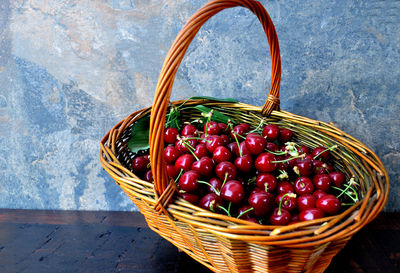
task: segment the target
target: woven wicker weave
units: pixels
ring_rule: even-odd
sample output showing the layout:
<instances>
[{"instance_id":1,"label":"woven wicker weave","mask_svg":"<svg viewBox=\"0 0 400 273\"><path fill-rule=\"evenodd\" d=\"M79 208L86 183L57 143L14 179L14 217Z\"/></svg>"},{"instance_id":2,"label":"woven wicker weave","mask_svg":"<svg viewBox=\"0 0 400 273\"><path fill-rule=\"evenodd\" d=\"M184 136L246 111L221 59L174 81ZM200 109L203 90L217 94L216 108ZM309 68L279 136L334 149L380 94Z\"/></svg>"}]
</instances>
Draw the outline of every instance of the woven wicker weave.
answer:
<instances>
[{"instance_id":1,"label":"woven wicker weave","mask_svg":"<svg viewBox=\"0 0 400 273\"><path fill-rule=\"evenodd\" d=\"M101 164L130 198L145 217L150 228L207 267L216 272L323 272L337 253L357 231L374 219L383 208L387 199L389 187L388 176L379 158L363 144L331 124L313 120L284 111L279 109L279 93L281 66L278 40L274 26L267 12L259 2L248 0L216 0L205 5L190 18L178 35L165 60L156 89L153 106L133 113L113 127L101 141L100 158ZM190 43L203 24L211 17L224 9L241 6L249 9L257 16L263 27L268 39L271 55L271 72L272 78L270 91L263 108L241 103L218 103L208 100L191 100L186 102L187 106L201 104L218 110L240 122L248 122L255 127L262 119L293 131L297 141L313 148L321 145L327 147L334 145L339 147L331 153L337 163L336 168L360 182L359 194L361 200L338 215L281 227L260 225L204 210L185 201L176 195L176 184L168 179L166 168L163 158L164 141L163 136L166 112L169 106L180 104L184 101L169 102L173 81L180 63ZM127 147L133 123L150 114L150 145L151 167L155 182L151 183L142 180L130 171L132 156ZM199 114L192 110L186 110L182 115L184 120L188 121L198 118Z\"/></svg>"}]
</instances>

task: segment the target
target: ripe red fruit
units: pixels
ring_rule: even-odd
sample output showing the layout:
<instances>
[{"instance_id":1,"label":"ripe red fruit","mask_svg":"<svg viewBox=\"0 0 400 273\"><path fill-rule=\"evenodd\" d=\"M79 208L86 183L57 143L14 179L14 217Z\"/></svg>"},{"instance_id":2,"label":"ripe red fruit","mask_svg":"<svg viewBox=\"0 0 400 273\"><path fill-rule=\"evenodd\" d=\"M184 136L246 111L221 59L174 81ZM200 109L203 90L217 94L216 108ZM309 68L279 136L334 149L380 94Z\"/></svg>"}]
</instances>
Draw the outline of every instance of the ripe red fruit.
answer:
<instances>
[{"instance_id":1,"label":"ripe red fruit","mask_svg":"<svg viewBox=\"0 0 400 273\"><path fill-rule=\"evenodd\" d=\"M181 195L183 199L195 205L197 205L198 204L200 199L198 195L196 194L186 193L182 193Z\"/></svg>"},{"instance_id":2,"label":"ripe red fruit","mask_svg":"<svg viewBox=\"0 0 400 273\"><path fill-rule=\"evenodd\" d=\"M224 133L227 131L227 126L228 128L227 124L223 123L218 123L219 128L220 126L220 130L223 134Z\"/></svg>"},{"instance_id":3,"label":"ripe red fruit","mask_svg":"<svg viewBox=\"0 0 400 273\"><path fill-rule=\"evenodd\" d=\"M199 174L204 177L210 177L212 173L214 168L214 164L211 158L207 157L202 157L200 160L193 162L191 169Z\"/></svg>"},{"instance_id":4,"label":"ripe red fruit","mask_svg":"<svg viewBox=\"0 0 400 273\"><path fill-rule=\"evenodd\" d=\"M175 161L181 154L178 149L171 145L164 148L164 160L165 160L167 164L171 164L175 162Z\"/></svg>"},{"instance_id":5,"label":"ripe red fruit","mask_svg":"<svg viewBox=\"0 0 400 273\"><path fill-rule=\"evenodd\" d=\"M275 208L269 219L272 225L285 225L289 224L291 220L291 216L290 212L286 211L285 209L281 209Z\"/></svg>"},{"instance_id":6,"label":"ripe red fruit","mask_svg":"<svg viewBox=\"0 0 400 273\"><path fill-rule=\"evenodd\" d=\"M241 123L240 126L243 126L245 128L246 132L250 131L251 127L250 124L246 123Z\"/></svg>"},{"instance_id":7,"label":"ripe red fruit","mask_svg":"<svg viewBox=\"0 0 400 273\"><path fill-rule=\"evenodd\" d=\"M184 190L185 192L192 193L196 191L198 189L199 185L198 181L199 179L199 175L197 172L193 171L188 171L184 173L183 173L179 180L178 184L181 190Z\"/></svg>"},{"instance_id":8,"label":"ripe red fruit","mask_svg":"<svg viewBox=\"0 0 400 273\"><path fill-rule=\"evenodd\" d=\"M297 194L301 195L308 194L312 194L314 190L314 187L312 181L307 177L299 177L295 182L294 187Z\"/></svg>"},{"instance_id":9,"label":"ripe red fruit","mask_svg":"<svg viewBox=\"0 0 400 273\"><path fill-rule=\"evenodd\" d=\"M268 173L259 173L256 178L256 186L266 191L271 192L275 190L277 186L277 180L272 174Z\"/></svg>"},{"instance_id":10,"label":"ripe red fruit","mask_svg":"<svg viewBox=\"0 0 400 273\"><path fill-rule=\"evenodd\" d=\"M279 136L279 128L277 125L271 124L267 124L263 129L262 134L264 138L265 136L267 140L271 142L277 140Z\"/></svg>"},{"instance_id":11,"label":"ripe red fruit","mask_svg":"<svg viewBox=\"0 0 400 273\"><path fill-rule=\"evenodd\" d=\"M313 192L313 196L317 199L318 199L326 195L327 195L327 193L319 189L318 189Z\"/></svg>"},{"instance_id":12,"label":"ripe red fruit","mask_svg":"<svg viewBox=\"0 0 400 273\"><path fill-rule=\"evenodd\" d=\"M176 165L167 165L167 172L169 177L175 179L179 174L179 170L174 166Z\"/></svg>"},{"instance_id":13,"label":"ripe red fruit","mask_svg":"<svg viewBox=\"0 0 400 273\"><path fill-rule=\"evenodd\" d=\"M333 167L329 165L328 164L318 160L313 160L313 168L314 174L327 174L333 171Z\"/></svg>"},{"instance_id":14,"label":"ripe red fruit","mask_svg":"<svg viewBox=\"0 0 400 273\"><path fill-rule=\"evenodd\" d=\"M293 133L290 129L282 128L281 127L279 134L279 139L281 143L285 143L290 141L292 137Z\"/></svg>"},{"instance_id":15,"label":"ripe red fruit","mask_svg":"<svg viewBox=\"0 0 400 273\"><path fill-rule=\"evenodd\" d=\"M241 203L245 195L244 189L242 185L239 181L235 180L230 180L225 183L225 184L221 189L220 195L222 199L233 203L237 205Z\"/></svg>"},{"instance_id":16,"label":"ripe red fruit","mask_svg":"<svg viewBox=\"0 0 400 273\"><path fill-rule=\"evenodd\" d=\"M204 209L214 212L216 212L220 211L220 210L219 206L223 206L223 201L217 194L213 193L208 193L201 198L199 202L199 206Z\"/></svg>"},{"instance_id":17,"label":"ripe red fruit","mask_svg":"<svg viewBox=\"0 0 400 273\"><path fill-rule=\"evenodd\" d=\"M325 213L329 215L331 215L335 214L340 210L341 204L337 197L329 194L317 199L316 203L316 207L320 209Z\"/></svg>"},{"instance_id":18,"label":"ripe red fruit","mask_svg":"<svg viewBox=\"0 0 400 273\"><path fill-rule=\"evenodd\" d=\"M230 140L229 141L229 137L225 134L221 134L220 137L222 141L223 146L227 146L228 145Z\"/></svg>"},{"instance_id":19,"label":"ripe red fruit","mask_svg":"<svg viewBox=\"0 0 400 273\"><path fill-rule=\"evenodd\" d=\"M242 139L247 131L245 127L240 125L237 125L233 127L233 128L230 132L230 136L232 140L235 140L235 136L238 140Z\"/></svg>"},{"instance_id":20,"label":"ripe red fruit","mask_svg":"<svg viewBox=\"0 0 400 273\"><path fill-rule=\"evenodd\" d=\"M312 157L320 160L324 162L327 162L330 158L330 151L326 148L322 146L318 146L320 147L317 147L313 150L311 155Z\"/></svg>"},{"instance_id":21,"label":"ripe red fruit","mask_svg":"<svg viewBox=\"0 0 400 273\"><path fill-rule=\"evenodd\" d=\"M264 192L256 192L250 195L248 201L249 205L253 207L254 208L254 212L256 216L260 217L264 216L273 211L275 205L274 202L274 197L272 193L266 192L262 191Z\"/></svg>"},{"instance_id":22,"label":"ripe red fruit","mask_svg":"<svg viewBox=\"0 0 400 273\"><path fill-rule=\"evenodd\" d=\"M306 195L302 195L297 198L297 207L299 211L303 211L308 209L315 208L315 200L316 200L314 196L310 194L304 194Z\"/></svg>"},{"instance_id":23,"label":"ripe red fruit","mask_svg":"<svg viewBox=\"0 0 400 273\"><path fill-rule=\"evenodd\" d=\"M274 144L276 143L271 142L267 142L266 147L266 148L268 151L277 152L279 149L278 145Z\"/></svg>"},{"instance_id":24,"label":"ripe red fruit","mask_svg":"<svg viewBox=\"0 0 400 273\"><path fill-rule=\"evenodd\" d=\"M188 171L191 169L192 165L195 160L194 156L190 154L184 154L177 158L177 159L175 162L175 166L178 170L179 172L182 168L184 171Z\"/></svg>"},{"instance_id":25,"label":"ripe red fruit","mask_svg":"<svg viewBox=\"0 0 400 273\"><path fill-rule=\"evenodd\" d=\"M144 179L145 181L152 182L153 180L153 175L151 170L148 170L145 174Z\"/></svg>"},{"instance_id":26,"label":"ripe red fruit","mask_svg":"<svg viewBox=\"0 0 400 273\"><path fill-rule=\"evenodd\" d=\"M256 158L255 163L255 168L261 172L270 172L274 171L277 167L277 164L273 162L277 160L276 159L275 155L268 153L262 153Z\"/></svg>"},{"instance_id":27,"label":"ripe red fruit","mask_svg":"<svg viewBox=\"0 0 400 273\"><path fill-rule=\"evenodd\" d=\"M183 136L181 139L176 141L175 146L181 153L189 153L191 148L193 147L194 148L197 144L197 140L193 138L195 136L191 135L186 135L188 136Z\"/></svg>"},{"instance_id":28,"label":"ripe red fruit","mask_svg":"<svg viewBox=\"0 0 400 273\"><path fill-rule=\"evenodd\" d=\"M284 194L290 192L294 193L295 191L294 187L290 182L286 181L282 181L277 184L278 193L280 194Z\"/></svg>"},{"instance_id":29,"label":"ripe red fruit","mask_svg":"<svg viewBox=\"0 0 400 273\"><path fill-rule=\"evenodd\" d=\"M197 128L192 124L188 124L184 126L181 132L182 137L183 136L187 136L191 135L192 136L196 136L197 134Z\"/></svg>"},{"instance_id":30,"label":"ripe red fruit","mask_svg":"<svg viewBox=\"0 0 400 273\"><path fill-rule=\"evenodd\" d=\"M200 159L201 158L205 156L208 156L209 154L209 152L205 144L198 144L195 148L194 155L195 153L196 157Z\"/></svg>"},{"instance_id":31,"label":"ripe red fruit","mask_svg":"<svg viewBox=\"0 0 400 273\"><path fill-rule=\"evenodd\" d=\"M231 180L235 179L237 174L237 170L234 164L228 161L223 161L225 162L221 162L216 166L215 171L216 174L220 180L225 181L225 176L226 178L226 180Z\"/></svg>"},{"instance_id":32,"label":"ripe red fruit","mask_svg":"<svg viewBox=\"0 0 400 273\"><path fill-rule=\"evenodd\" d=\"M248 173L252 170L253 164L253 160L251 156L249 155L243 155L242 157L238 157L235 159L234 164L238 170L244 173Z\"/></svg>"},{"instance_id":33,"label":"ripe red fruit","mask_svg":"<svg viewBox=\"0 0 400 273\"><path fill-rule=\"evenodd\" d=\"M330 172L329 175L333 184L337 187L341 187L345 181L345 175L343 173L339 172Z\"/></svg>"},{"instance_id":34,"label":"ripe red fruit","mask_svg":"<svg viewBox=\"0 0 400 273\"><path fill-rule=\"evenodd\" d=\"M178 134L179 136L179 131L175 128L174 128L168 127L170 128L166 128L164 132L164 141L169 144L174 144L177 139Z\"/></svg>"},{"instance_id":35,"label":"ripe red fruit","mask_svg":"<svg viewBox=\"0 0 400 273\"><path fill-rule=\"evenodd\" d=\"M318 174L314 176L312 181L315 187L316 188L321 190L325 192L327 192L330 188L331 183L331 179L329 175L325 174Z\"/></svg>"},{"instance_id":36,"label":"ripe red fruit","mask_svg":"<svg viewBox=\"0 0 400 273\"><path fill-rule=\"evenodd\" d=\"M246 204L240 207L239 208L237 213L239 217L237 218L242 219L246 219L253 218L255 217L254 212L254 210L250 205Z\"/></svg>"},{"instance_id":37,"label":"ripe red fruit","mask_svg":"<svg viewBox=\"0 0 400 273\"><path fill-rule=\"evenodd\" d=\"M317 219L322 218L324 217L324 213L321 209L317 208L311 208L313 209L308 209L301 212L300 212L299 216L299 220L302 221L306 221L313 220Z\"/></svg>"},{"instance_id":38,"label":"ripe red fruit","mask_svg":"<svg viewBox=\"0 0 400 273\"><path fill-rule=\"evenodd\" d=\"M132 161L132 168L135 173L141 173L145 172L148 168L147 167L150 162L147 157L143 156L136 156Z\"/></svg>"},{"instance_id":39,"label":"ripe red fruit","mask_svg":"<svg viewBox=\"0 0 400 273\"><path fill-rule=\"evenodd\" d=\"M213 192L219 195L219 193L222 187L222 181L215 177L213 178L212 178L207 182L211 185L207 185L207 188L209 192Z\"/></svg>"},{"instance_id":40,"label":"ripe red fruit","mask_svg":"<svg viewBox=\"0 0 400 273\"><path fill-rule=\"evenodd\" d=\"M212 156L213 160L217 163L219 163L223 161L228 161L230 160L232 156L231 153L226 147L222 146L218 146L214 151Z\"/></svg>"},{"instance_id":41,"label":"ripe red fruit","mask_svg":"<svg viewBox=\"0 0 400 273\"><path fill-rule=\"evenodd\" d=\"M218 146L222 146L222 139L217 135L211 135L207 137L207 139L206 146L209 152L213 153L214 151Z\"/></svg>"},{"instance_id":42,"label":"ripe red fruit","mask_svg":"<svg viewBox=\"0 0 400 273\"><path fill-rule=\"evenodd\" d=\"M289 211L293 211L297 206L297 198L294 196L284 195L287 193L281 193L276 196L275 201L276 205L279 205L283 197L283 199L281 207L286 210Z\"/></svg>"},{"instance_id":43,"label":"ripe red fruit","mask_svg":"<svg viewBox=\"0 0 400 273\"><path fill-rule=\"evenodd\" d=\"M258 134L254 133L249 133L246 137L245 141L246 145L246 146L252 155L257 155L263 152L266 146L267 142L267 141L265 138Z\"/></svg>"},{"instance_id":44,"label":"ripe red fruit","mask_svg":"<svg viewBox=\"0 0 400 273\"><path fill-rule=\"evenodd\" d=\"M296 166L301 176L309 176L312 174L313 168L312 161L308 159L298 160L300 159L296 160L295 166Z\"/></svg>"},{"instance_id":45,"label":"ripe red fruit","mask_svg":"<svg viewBox=\"0 0 400 273\"><path fill-rule=\"evenodd\" d=\"M219 125L214 121L209 121L204 124L204 132L208 135L218 135L220 133L221 129Z\"/></svg>"}]
</instances>

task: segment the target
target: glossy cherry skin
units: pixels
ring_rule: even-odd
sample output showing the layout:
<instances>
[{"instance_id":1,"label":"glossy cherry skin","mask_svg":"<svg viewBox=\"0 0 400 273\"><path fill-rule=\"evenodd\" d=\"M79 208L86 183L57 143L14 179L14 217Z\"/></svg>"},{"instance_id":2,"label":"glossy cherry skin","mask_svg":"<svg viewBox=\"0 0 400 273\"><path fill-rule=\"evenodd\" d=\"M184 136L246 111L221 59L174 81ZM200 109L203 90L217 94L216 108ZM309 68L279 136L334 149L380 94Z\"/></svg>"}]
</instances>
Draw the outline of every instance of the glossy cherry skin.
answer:
<instances>
[{"instance_id":1,"label":"glossy cherry skin","mask_svg":"<svg viewBox=\"0 0 400 273\"><path fill-rule=\"evenodd\" d=\"M313 172L313 168L312 161L307 159L303 159L305 160L296 160L295 166L296 166L300 174L300 176L311 176Z\"/></svg>"},{"instance_id":2,"label":"glossy cherry skin","mask_svg":"<svg viewBox=\"0 0 400 273\"><path fill-rule=\"evenodd\" d=\"M234 164L238 170L244 173L248 173L252 170L253 166L253 160L251 156L249 155L245 155L241 157L237 157L234 162Z\"/></svg>"},{"instance_id":3,"label":"glossy cherry skin","mask_svg":"<svg viewBox=\"0 0 400 273\"><path fill-rule=\"evenodd\" d=\"M220 191L222 187L222 183L221 180L215 177L213 177L207 182L212 186L207 185L207 188L209 192L213 192L219 195ZM217 190L217 192L214 191Z\"/></svg>"},{"instance_id":4,"label":"glossy cherry skin","mask_svg":"<svg viewBox=\"0 0 400 273\"><path fill-rule=\"evenodd\" d=\"M304 194L306 195L302 195L297 198L297 207L299 211L303 211L308 209L315 208L315 202L316 198L311 194Z\"/></svg>"},{"instance_id":5,"label":"glossy cherry skin","mask_svg":"<svg viewBox=\"0 0 400 273\"><path fill-rule=\"evenodd\" d=\"M299 146L297 150L298 150L299 154L309 154L310 150L307 146L303 145L302 145L300 146Z\"/></svg>"},{"instance_id":6,"label":"glossy cherry skin","mask_svg":"<svg viewBox=\"0 0 400 273\"><path fill-rule=\"evenodd\" d=\"M175 166L178 170L179 172L182 168L184 171L188 171L191 169L192 165L195 160L194 156L190 154L184 154L177 158L177 159L175 162Z\"/></svg>"},{"instance_id":7,"label":"glossy cherry skin","mask_svg":"<svg viewBox=\"0 0 400 273\"><path fill-rule=\"evenodd\" d=\"M209 152L205 144L198 144L195 148L194 154L200 159L201 158L205 156L209 156L210 153Z\"/></svg>"},{"instance_id":8,"label":"glossy cherry skin","mask_svg":"<svg viewBox=\"0 0 400 273\"><path fill-rule=\"evenodd\" d=\"M289 195L283 196L287 193L279 193L275 198L275 203L278 207L283 197L283 199L281 207L286 210L288 211L292 211L297 208L297 198L295 197L287 196Z\"/></svg>"},{"instance_id":9,"label":"glossy cherry skin","mask_svg":"<svg viewBox=\"0 0 400 273\"><path fill-rule=\"evenodd\" d=\"M292 137L293 133L290 129L282 128L281 127L279 134L279 139L281 143L285 143L290 141Z\"/></svg>"},{"instance_id":10,"label":"glossy cherry skin","mask_svg":"<svg viewBox=\"0 0 400 273\"><path fill-rule=\"evenodd\" d=\"M345 180L345 175L343 173L339 172L330 172L329 175L333 184L337 187L339 187L339 188L344 184Z\"/></svg>"},{"instance_id":11,"label":"glossy cherry skin","mask_svg":"<svg viewBox=\"0 0 400 273\"><path fill-rule=\"evenodd\" d=\"M203 177L210 177L214 169L214 164L211 158L207 157L203 157L199 160L194 162L192 165L191 169L195 171Z\"/></svg>"},{"instance_id":12,"label":"glossy cherry skin","mask_svg":"<svg viewBox=\"0 0 400 273\"><path fill-rule=\"evenodd\" d=\"M219 146L222 146L222 139L217 135L211 135L207 137L207 139L206 146L209 152L213 153L215 149Z\"/></svg>"},{"instance_id":13,"label":"glossy cherry skin","mask_svg":"<svg viewBox=\"0 0 400 273\"><path fill-rule=\"evenodd\" d=\"M220 126L220 131L221 133L225 133L226 132L228 127L227 124L223 123L218 123L219 128Z\"/></svg>"},{"instance_id":14,"label":"glossy cherry skin","mask_svg":"<svg viewBox=\"0 0 400 273\"><path fill-rule=\"evenodd\" d=\"M246 146L251 154L253 155L257 155L263 152L266 146L267 142L267 141L265 138L258 134L254 133L249 133L246 137L245 141L246 145Z\"/></svg>"},{"instance_id":15,"label":"glossy cherry skin","mask_svg":"<svg viewBox=\"0 0 400 273\"><path fill-rule=\"evenodd\" d=\"M272 174L268 173L259 173L256 178L256 183L257 187L258 187L265 190L266 191L271 192L275 190L277 186L277 180Z\"/></svg>"},{"instance_id":16,"label":"glossy cherry skin","mask_svg":"<svg viewBox=\"0 0 400 273\"><path fill-rule=\"evenodd\" d=\"M182 193L181 195L183 199L195 205L197 205L198 204L200 199L198 195L196 194L186 193Z\"/></svg>"},{"instance_id":17,"label":"glossy cherry skin","mask_svg":"<svg viewBox=\"0 0 400 273\"><path fill-rule=\"evenodd\" d=\"M250 131L251 127L250 124L246 123L243 123L239 124L239 125L244 127L246 131L246 132Z\"/></svg>"},{"instance_id":18,"label":"glossy cherry skin","mask_svg":"<svg viewBox=\"0 0 400 273\"><path fill-rule=\"evenodd\" d=\"M180 189L186 192L191 193L195 192L199 187L199 183L198 182L199 178L199 174L197 172L193 171L188 171L184 173L183 173L179 179L178 186L179 184Z\"/></svg>"},{"instance_id":19,"label":"glossy cherry skin","mask_svg":"<svg viewBox=\"0 0 400 273\"><path fill-rule=\"evenodd\" d=\"M220 211L220 210L219 206L223 206L223 201L217 194L213 193L208 193L201 198L199 202L199 206L204 209L214 212L216 212Z\"/></svg>"},{"instance_id":20,"label":"glossy cherry skin","mask_svg":"<svg viewBox=\"0 0 400 273\"><path fill-rule=\"evenodd\" d=\"M295 191L294 187L290 182L286 181L282 181L278 183L277 188L279 194L284 194L290 192L294 193Z\"/></svg>"},{"instance_id":21,"label":"glossy cherry skin","mask_svg":"<svg viewBox=\"0 0 400 273\"><path fill-rule=\"evenodd\" d=\"M177 138L178 134L179 136L179 131L175 128L168 127L170 128L166 128L164 132L164 141L169 144L174 144L176 142Z\"/></svg>"},{"instance_id":22,"label":"glossy cherry skin","mask_svg":"<svg viewBox=\"0 0 400 273\"><path fill-rule=\"evenodd\" d=\"M189 136L187 135L196 136L197 134L197 128L192 124L188 124L184 126L181 132L181 135L184 136Z\"/></svg>"},{"instance_id":23,"label":"glossy cherry skin","mask_svg":"<svg viewBox=\"0 0 400 273\"><path fill-rule=\"evenodd\" d=\"M237 211L238 216L241 215L239 218L240 219L246 219L253 218L255 217L254 212L254 211L250 205L246 204L239 207L238 212ZM248 211L249 210L251 211Z\"/></svg>"},{"instance_id":24,"label":"glossy cherry skin","mask_svg":"<svg viewBox=\"0 0 400 273\"><path fill-rule=\"evenodd\" d=\"M150 162L147 157L143 156L136 156L132 161L132 168L135 173L141 173L145 172L148 168L147 167Z\"/></svg>"},{"instance_id":25,"label":"glossy cherry skin","mask_svg":"<svg viewBox=\"0 0 400 273\"><path fill-rule=\"evenodd\" d=\"M188 136L183 136L180 140L176 141L175 146L181 153L189 153L190 151L189 152L190 147L196 147L197 143L197 140L193 138L195 136L191 135L186 135Z\"/></svg>"},{"instance_id":26,"label":"glossy cherry skin","mask_svg":"<svg viewBox=\"0 0 400 273\"><path fill-rule=\"evenodd\" d=\"M167 164L173 164L177 158L181 155L180 151L176 148L173 146L171 145L164 148L164 160L165 160Z\"/></svg>"},{"instance_id":27,"label":"glossy cherry skin","mask_svg":"<svg viewBox=\"0 0 400 273\"><path fill-rule=\"evenodd\" d=\"M144 180L146 181L151 182L155 179L153 179L153 175L151 170L149 170L145 173Z\"/></svg>"},{"instance_id":28,"label":"glossy cherry skin","mask_svg":"<svg viewBox=\"0 0 400 273\"><path fill-rule=\"evenodd\" d=\"M229 144L230 140L228 136L229 135L224 134L220 134L222 135L219 135L222 141L223 146L227 146Z\"/></svg>"},{"instance_id":29,"label":"glossy cherry skin","mask_svg":"<svg viewBox=\"0 0 400 273\"><path fill-rule=\"evenodd\" d=\"M243 138L241 137L245 137L245 134L247 131L245 127L240 125L237 125L233 127L233 128L230 132L230 136L232 140L235 140L235 136L239 141Z\"/></svg>"},{"instance_id":30,"label":"glossy cherry skin","mask_svg":"<svg viewBox=\"0 0 400 273\"><path fill-rule=\"evenodd\" d=\"M268 141L272 142L278 139L279 135L279 128L277 125L271 124L267 124L263 129L262 133L263 137L265 137Z\"/></svg>"},{"instance_id":31,"label":"glossy cherry skin","mask_svg":"<svg viewBox=\"0 0 400 273\"><path fill-rule=\"evenodd\" d=\"M270 151L275 152L279 150L278 144L277 146L275 143L271 142L267 142L266 147L267 150Z\"/></svg>"},{"instance_id":32,"label":"glossy cherry skin","mask_svg":"<svg viewBox=\"0 0 400 273\"><path fill-rule=\"evenodd\" d=\"M256 216L261 217L267 215L267 214L272 212L275 206L274 201L274 195L268 192L263 191L261 192L256 192L250 195L248 201L249 205L253 207L254 208L254 212Z\"/></svg>"},{"instance_id":33,"label":"glossy cherry skin","mask_svg":"<svg viewBox=\"0 0 400 273\"><path fill-rule=\"evenodd\" d=\"M331 183L331 179L329 175L325 174L318 174L314 176L312 180L314 185L316 189L319 189L325 192L327 192L330 188Z\"/></svg>"},{"instance_id":34,"label":"glossy cherry skin","mask_svg":"<svg viewBox=\"0 0 400 273\"><path fill-rule=\"evenodd\" d=\"M225 162L221 162L216 166L215 171L216 174L221 181L223 181L225 180L225 176L227 175L226 179L229 180L233 180L235 179L237 174L237 170L234 164L228 161L223 161Z\"/></svg>"},{"instance_id":35,"label":"glossy cherry skin","mask_svg":"<svg viewBox=\"0 0 400 273\"><path fill-rule=\"evenodd\" d=\"M245 195L244 189L242 185L239 181L235 180L230 180L225 183L225 184L221 189L220 195L222 199L233 203L237 205L241 203Z\"/></svg>"},{"instance_id":36,"label":"glossy cherry skin","mask_svg":"<svg viewBox=\"0 0 400 273\"><path fill-rule=\"evenodd\" d=\"M213 121L209 121L204 124L204 132L208 135L218 135L221 131L221 129L217 122Z\"/></svg>"},{"instance_id":37,"label":"glossy cherry skin","mask_svg":"<svg viewBox=\"0 0 400 273\"><path fill-rule=\"evenodd\" d=\"M332 166L328 164L318 160L313 160L313 168L314 174L328 174L334 170Z\"/></svg>"},{"instance_id":38,"label":"glossy cherry skin","mask_svg":"<svg viewBox=\"0 0 400 273\"><path fill-rule=\"evenodd\" d=\"M320 209L325 213L329 215L333 215L339 212L340 208L341 208L341 204L337 197L333 195L328 194L316 200L316 207Z\"/></svg>"},{"instance_id":39,"label":"glossy cherry skin","mask_svg":"<svg viewBox=\"0 0 400 273\"><path fill-rule=\"evenodd\" d=\"M212 157L215 162L218 163L225 161L229 161L231 159L232 155L231 153L226 147L222 146L218 146L214 151Z\"/></svg>"},{"instance_id":40,"label":"glossy cherry skin","mask_svg":"<svg viewBox=\"0 0 400 273\"><path fill-rule=\"evenodd\" d=\"M268 153L262 153L256 158L255 163L255 168L261 172L270 172L274 171L277 167L277 164L273 162L277 160L276 159L275 155Z\"/></svg>"},{"instance_id":41,"label":"glossy cherry skin","mask_svg":"<svg viewBox=\"0 0 400 273\"><path fill-rule=\"evenodd\" d=\"M319 189L318 189L313 192L313 196L317 199L318 199L326 195L327 195L327 193Z\"/></svg>"},{"instance_id":42,"label":"glossy cherry skin","mask_svg":"<svg viewBox=\"0 0 400 273\"><path fill-rule=\"evenodd\" d=\"M176 165L167 165L167 172L169 177L175 179L179 174L179 170L174 166Z\"/></svg>"},{"instance_id":43,"label":"glossy cherry skin","mask_svg":"<svg viewBox=\"0 0 400 273\"><path fill-rule=\"evenodd\" d=\"M331 155L330 156L330 151L326 148L322 146L319 146L314 149L311 154L312 157L324 162L326 162L330 159Z\"/></svg>"},{"instance_id":44,"label":"glossy cherry skin","mask_svg":"<svg viewBox=\"0 0 400 273\"><path fill-rule=\"evenodd\" d=\"M291 220L291 216L290 212L289 212L284 209L279 210L278 208L275 208L269 219L272 225L287 225L289 224Z\"/></svg>"},{"instance_id":45,"label":"glossy cherry skin","mask_svg":"<svg viewBox=\"0 0 400 273\"><path fill-rule=\"evenodd\" d=\"M294 187L297 194L301 195L308 194L312 194L314 190L314 187L312 181L307 177L299 177L295 182Z\"/></svg>"},{"instance_id":46,"label":"glossy cherry skin","mask_svg":"<svg viewBox=\"0 0 400 273\"><path fill-rule=\"evenodd\" d=\"M313 220L317 219L322 218L324 217L324 213L321 209L317 208L312 208L310 209L305 210L301 212L300 212L299 216L299 220L302 221L306 221Z\"/></svg>"}]
</instances>

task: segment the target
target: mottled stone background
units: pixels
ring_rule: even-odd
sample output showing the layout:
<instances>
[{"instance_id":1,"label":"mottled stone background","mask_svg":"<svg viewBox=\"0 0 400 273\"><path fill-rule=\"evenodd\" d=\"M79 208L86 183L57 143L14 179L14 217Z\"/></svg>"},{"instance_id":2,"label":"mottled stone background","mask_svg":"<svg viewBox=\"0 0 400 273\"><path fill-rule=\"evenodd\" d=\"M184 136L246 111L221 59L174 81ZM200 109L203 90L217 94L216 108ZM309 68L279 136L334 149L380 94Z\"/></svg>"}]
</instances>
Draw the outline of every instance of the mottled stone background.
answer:
<instances>
[{"instance_id":1,"label":"mottled stone background","mask_svg":"<svg viewBox=\"0 0 400 273\"><path fill-rule=\"evenodd\" d=\"M99 141L112 126L132 112L151 104L157 79L165 56L173 40L184 23L206 0L7 0L0 0L0 206L6 208L105 210L135 210L131 202L101 167L98 160ZM262 0L276 26L280 42L283 69L281 90L282 108L291 112L323 121L332 121L345 131L362 141L379 155L390 173L392 189L386 211L400 210L399 162L400 158L400 82L400 1L272 1ZM233 97L247 103L259 105L263 104L270 78L270 62L266 39L256 18L245 9L236 8L218 14L204 26L189 49L177 75L173 93L174 99L197 95L208 95L220 97Z\"/></svg>"}]
</instances>

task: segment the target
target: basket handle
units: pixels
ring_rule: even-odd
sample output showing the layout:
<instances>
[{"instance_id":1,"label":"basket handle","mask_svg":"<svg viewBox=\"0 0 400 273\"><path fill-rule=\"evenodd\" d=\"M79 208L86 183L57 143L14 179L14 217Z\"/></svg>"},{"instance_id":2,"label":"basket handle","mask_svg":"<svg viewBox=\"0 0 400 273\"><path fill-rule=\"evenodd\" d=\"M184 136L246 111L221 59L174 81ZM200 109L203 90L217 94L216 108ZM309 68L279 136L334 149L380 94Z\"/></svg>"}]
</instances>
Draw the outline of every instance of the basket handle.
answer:
<instances>
[{"instance_id":1,"label":"basket handle","mask_svg":"<svg viewBox=\"0 0 400 273\"><path fill-rule=\"evenodd\" d=\"M210 18L219 12L225 9L240 6L247 8L257 16L262 25L267 37L270 49L271 59L271 87L261 113L265 116L269 115L274 110L279 110L280 106L279 95L281 72L281 64L278 38L272 21L264 7L259 2L252 0L215 0L206 4L195 13L187 22L179 33L169 51L165 59L158 81L151 111L149 140L150 144L151 167L153 174L155 191L156 195L160 195L169 200L159 200L156 207L160 204L166 204L173 195L165 196L164 191L168 188L168 192L173 193L169 184L174 182L169 181L163 154L164 145L163 136L167 109L175 76L175 75L189 45L203 24Z\"/></svg>"}]
</instances>

